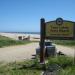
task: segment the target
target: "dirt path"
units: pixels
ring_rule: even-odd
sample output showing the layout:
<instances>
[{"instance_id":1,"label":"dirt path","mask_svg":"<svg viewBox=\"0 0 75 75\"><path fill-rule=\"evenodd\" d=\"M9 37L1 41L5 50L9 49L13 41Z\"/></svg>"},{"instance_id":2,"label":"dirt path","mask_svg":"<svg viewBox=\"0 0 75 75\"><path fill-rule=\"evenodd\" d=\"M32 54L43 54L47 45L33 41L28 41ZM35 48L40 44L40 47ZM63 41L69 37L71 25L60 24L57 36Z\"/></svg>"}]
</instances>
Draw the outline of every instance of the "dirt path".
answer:
<instances>
[{"instance_id":1,"label":"dirt path","mask_svg":"<svg viewBox=\"0 0 75 75\"><path fill-rule=\"evenodd\" d=\"M70 47L66 46L56 45L57 52L60 51L69 56L70 56L74 57L75 51L75 47L74 46Z\"/></svg>"},{"instance_id":2,"label":"dirt path","mask_svg":"<svg viewBox=\"0 0 75 75\"><path fill-rule=\"evenodd\" d=\"M31 44L17 46L13 46L2 48L0 48L0 61L9 62L17 61L18 59L18 61L32 58L32 55L37 53L35 53L35 49L38 47L38 43L29 43Z\"/></svg>"},{"instance_id":3,"label":"dirt path","mask_svg":"<svg viewBox=\"0 0 75 75\"><path fill-rule=\"evenodd\" d=\"M2 48L0 48L0 61L9 62L19 61L22 60L30 59L34 56L31 55L37 54L36 53L35 49L40 45L37 43L32 43L25 45L13 46ZM68 47L59 45L55 45L58 53L58 51L60 51L67 55L72 56L74 56L74 53L75 47Z\"/></svg>"}]
</instances>

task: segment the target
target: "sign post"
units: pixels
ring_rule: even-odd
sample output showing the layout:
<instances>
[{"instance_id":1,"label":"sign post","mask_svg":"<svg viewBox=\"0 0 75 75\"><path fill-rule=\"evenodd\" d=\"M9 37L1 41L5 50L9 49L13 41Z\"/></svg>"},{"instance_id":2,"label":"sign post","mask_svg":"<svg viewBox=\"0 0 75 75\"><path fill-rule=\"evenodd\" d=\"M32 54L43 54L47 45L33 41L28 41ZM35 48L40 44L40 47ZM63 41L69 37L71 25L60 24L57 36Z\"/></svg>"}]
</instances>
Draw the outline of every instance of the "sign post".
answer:
<instances>
[{"instance_id":1,"label":"sign post","mask_svg":"<svg viewBox=\"0 0 75 75\"><path fill-rule=\"evenodd\" d=\"M45 19L42 18L40 21L40 27L41 25L40 29L41 27L40 31L40 35L41 33L40 38L40 63L44 63L45 59L45 48L44 47L45 39L58 40L74 40L75 38L75 22L64 20L61 18L57 18L57 19L53 21L45 22ZM75 57L74 56L74 58L75 58Z\"/></svg>"},{"instance_id":2,"label":"sign post","mask_svg":"<svg viewBox=\"0 0 75 75\"><path fill-rule=\"evenodd\" d=\"M40 63L44 63L45 57L44 45L45 37L45 19L42 18L40 21L40 27L41 25L40 29L41 27L40 31L41 29L40 34L41 34L40 37Z\"/></svg>"}]
</instances>

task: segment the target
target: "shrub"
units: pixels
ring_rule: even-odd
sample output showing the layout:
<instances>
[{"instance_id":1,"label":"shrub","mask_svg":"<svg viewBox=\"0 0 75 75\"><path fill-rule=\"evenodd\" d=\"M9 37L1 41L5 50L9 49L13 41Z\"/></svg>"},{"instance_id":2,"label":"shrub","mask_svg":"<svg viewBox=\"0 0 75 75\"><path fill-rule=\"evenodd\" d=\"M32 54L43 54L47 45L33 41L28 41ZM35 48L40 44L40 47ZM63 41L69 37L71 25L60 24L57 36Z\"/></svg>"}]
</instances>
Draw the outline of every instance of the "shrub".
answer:
<instances>
[{"instance_id":1,"label":"shrub","mask_svg":"<svg viewBox=\"0 0 75 75\"><path fill-rule=\"evenodd\" d=\"M57 64L63 68L67 67L68 66L72 66L73 65L73 61L72 63L73 59L71 57L63 56L59 56L55 57L52 57L48 59L48 65L53 64Z\"/></svg>"}]
</instances>

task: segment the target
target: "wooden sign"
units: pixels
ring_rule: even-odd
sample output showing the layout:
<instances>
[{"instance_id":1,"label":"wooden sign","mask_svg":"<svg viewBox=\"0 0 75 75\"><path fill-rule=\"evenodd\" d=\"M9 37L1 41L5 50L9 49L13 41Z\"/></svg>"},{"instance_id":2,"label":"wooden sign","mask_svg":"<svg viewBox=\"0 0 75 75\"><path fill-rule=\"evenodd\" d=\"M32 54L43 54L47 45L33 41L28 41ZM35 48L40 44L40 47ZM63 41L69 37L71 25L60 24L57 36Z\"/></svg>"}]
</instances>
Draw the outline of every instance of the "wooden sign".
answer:
<instances>
[{"instance_id":1,"label":"wooden sign","mask_svg":"<svg viewBox=\"0 0 75 75\"><path fill-rule=\"evenodd\" d=\"M49 39L52 40L50 39L57 40L71 40L75 39L75 22L64 20L61 18L57 18L57 19L53 21L45 22L45 19L42 18L40 21L40 62L43 63L44 63L45 57L45 47L44 42L45 44L45 39Z\"/></svg>"},{"instance_id":2,"label":"wooden sign","mask_svg":"<svg viewBox=\"0 0 75 75\"><path fill-rule=\"evenodd\" d=\"M45 29L45 37L51 39L60 39L58 40L63 39L61 40L66 39L75 39L75 33L74 35L75 31L75 23L71 21L67 21L62 19L63 18L58 18L54 21L46 22Z\"/></svg>"}]
</instances>

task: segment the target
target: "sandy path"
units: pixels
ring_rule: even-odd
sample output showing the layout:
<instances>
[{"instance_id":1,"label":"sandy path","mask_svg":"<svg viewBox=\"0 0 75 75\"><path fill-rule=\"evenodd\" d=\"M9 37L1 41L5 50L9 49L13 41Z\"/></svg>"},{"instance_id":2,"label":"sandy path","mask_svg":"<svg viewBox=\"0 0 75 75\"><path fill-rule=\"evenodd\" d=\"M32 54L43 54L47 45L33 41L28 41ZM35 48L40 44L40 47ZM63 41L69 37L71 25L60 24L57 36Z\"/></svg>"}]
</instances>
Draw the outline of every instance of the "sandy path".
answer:
<instances>
[{"instance_id":1,"label":"sandy path","mask_svg":"<svg viewBox=\"0 0 75 75\"><path fill-rule=\"evenodd\" d=\"M18 61L32 58L32 55L35 54L35 50L38 46L38 43L29 43L31 44L17 46L13 46L2 48L0 48L0 61L8 62L12 62L18 60Z\"/></svg>"},{"instance_id":2,"label":"sandy path","mask_svg":"<svg viewBox=\"0 0 75 75\"><path fill-rule=\"evenodd\" d=\"M13 46L2 48L0 48L0 61L9 62L19 61L22 60L30 59L34 56L31 55L37 54L36 53L35 49L40 45L37 43L32 43L25 45ZM58 53L58 51L60 51L67 55L72 56L74 56L74 53L75 47L68 47L59 45L55 45Z\"/></svg>"},{"instance_id":3,"label":"sandy path","mask_svg":"<svg viewBox=\"0 0 75 75\"><path fill-rule=\"evenodd\" d=\"M58 45L56 45L57 52L60 51L69 56L70 56L74 57L75 51L75 47L74 46L70 47Z\"/></svg>"}]
</instances>

